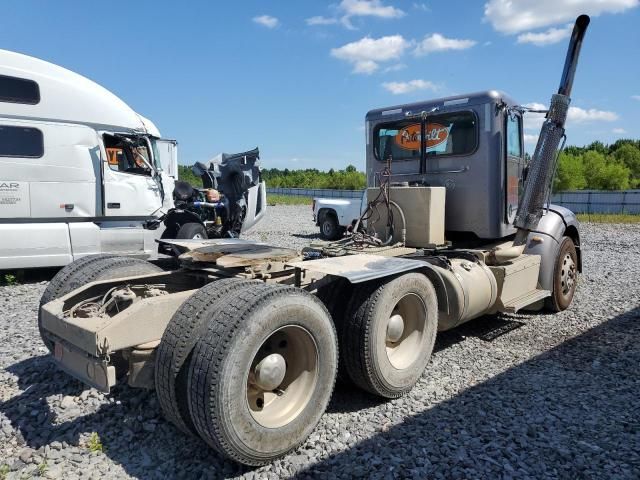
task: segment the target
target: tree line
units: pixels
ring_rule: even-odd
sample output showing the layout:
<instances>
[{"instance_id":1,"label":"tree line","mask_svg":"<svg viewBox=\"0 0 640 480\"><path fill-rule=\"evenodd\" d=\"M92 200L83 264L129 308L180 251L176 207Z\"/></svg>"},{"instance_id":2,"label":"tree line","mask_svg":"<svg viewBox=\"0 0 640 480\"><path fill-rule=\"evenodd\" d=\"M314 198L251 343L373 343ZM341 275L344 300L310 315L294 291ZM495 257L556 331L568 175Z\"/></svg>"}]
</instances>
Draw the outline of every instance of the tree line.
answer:
<instances>
[{"instance_id":1,"label":"tree line","mask_svg":"<svg viewBox=\"0 0 640 480\"><path fill-rule=\"evenodd\" d=\"M569 146L559 156L557 175L554 180L554 191L579 190L585 189L604 190L623 190L633 188L640 188L640 140L622 139L610 145L606 145L598 141L584 147Z\"/></svg>"},{"instance_id":2,"label":"tree line","mask_svg":"<svg viewBox=\"0 0 640 480\"><path fill-rule=\"evenodd\" d=\"M366 175L362 172L358 172L355 166L349 164L345 169L341 170L330 169L329 171L321 171L317 169L300 169L296 170L271 168L261 170L262 179L266 182L268 187L293 188L332 189L359 190L364 189L366 185ZM202 180L193 173L190 166L179 165L179 170L178 175L180 180L190 183L193 187L202 187Z\"/></svg>"},{"instance_id":3,"label":"tree line","mask_svg":"<svg viewBox=\"0 0 640 480\"><path fill-rule=\"evenodd\" d=\"M584 147L568 146L559 156L557 173L554 182L554 191L590 189L599 190L623 190L633 188L640 188L640 140L621 139L610 145L597 141ZM360 190L366 187L366 176L353 165L348 165L345 169L322 171L315 169L288 169L268 168L262 170L262 177L268 187ZM179 178L196 187L202 187L202 180L193 174L189 166L179 165Z\"/></svg>"}]
</instances>

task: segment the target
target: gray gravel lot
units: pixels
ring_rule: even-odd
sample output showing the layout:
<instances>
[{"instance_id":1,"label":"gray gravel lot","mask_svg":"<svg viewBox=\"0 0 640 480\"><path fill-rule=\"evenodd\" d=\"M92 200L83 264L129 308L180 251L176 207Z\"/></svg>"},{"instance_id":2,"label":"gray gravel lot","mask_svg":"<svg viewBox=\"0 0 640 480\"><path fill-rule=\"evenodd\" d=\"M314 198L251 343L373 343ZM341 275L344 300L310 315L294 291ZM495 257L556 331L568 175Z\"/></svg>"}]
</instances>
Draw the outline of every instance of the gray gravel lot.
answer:
<instances>
[{"instance_id":1,"label":"gray gravel lot","mask_svg":"<svg viewBox=\"0 0 640 480\"><path fill-rule=\"evenodd\" d=\"M346 386L338 385L328 411L317 429L298 451L266 467L252 470L221 459L197 439L186 437L162 418L155 394L118 385L110 396L88 389L53 366L39 340L36 323L38 302L47 282L0 287L0 480L42 475L48 478L221 478L225 477L276 478L294 475L327 478L373 477L378 478L640 478L640 281L640 229L636 226L586 224L582 231L585 270L572 309L557 315L518 315L483 318L439 336L432 362L415 389L407 397L385 402ZM317 235L309 207L269 207L268 216L247 238L288 246L302 247ZM89 438L95 431L103 449L91 451ZM508 332L489 340L500 329Z\"/></svg>"}]
</instances>

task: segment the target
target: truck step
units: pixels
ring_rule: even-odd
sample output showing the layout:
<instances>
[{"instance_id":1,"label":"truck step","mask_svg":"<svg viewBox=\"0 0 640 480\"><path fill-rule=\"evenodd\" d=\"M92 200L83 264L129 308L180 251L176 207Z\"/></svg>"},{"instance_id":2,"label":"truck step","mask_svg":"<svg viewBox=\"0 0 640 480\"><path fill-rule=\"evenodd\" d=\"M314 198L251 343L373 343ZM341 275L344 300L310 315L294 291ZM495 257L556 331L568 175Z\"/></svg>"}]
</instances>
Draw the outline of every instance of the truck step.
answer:
<instances>
[{"instance_id":1,"label":"truck step","mask_svg":"<svg viewBox=\"0 0 640 480\"><path fill-rule=\"evenodd\" d=\"M519 297L515 298L511 300L506 304L504 306L502 310L509 313L515 313L520 310L538 301L550 296L551 292L547 290L535 289Z\"/></svg>"}]
</instances>

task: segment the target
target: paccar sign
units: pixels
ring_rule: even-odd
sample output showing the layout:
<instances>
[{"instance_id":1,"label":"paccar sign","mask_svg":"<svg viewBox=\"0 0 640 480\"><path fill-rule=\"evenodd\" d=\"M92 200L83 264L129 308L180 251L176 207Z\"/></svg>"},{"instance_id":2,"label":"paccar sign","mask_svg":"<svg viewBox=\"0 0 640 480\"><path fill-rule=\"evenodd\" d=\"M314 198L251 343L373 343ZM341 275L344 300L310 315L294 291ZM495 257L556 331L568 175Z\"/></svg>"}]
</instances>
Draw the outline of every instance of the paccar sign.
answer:
<instances>
[{"instance_id":1,"label":"paccar sign","mask_svg":"<svg viewBox=\"0 0 640 480\"><path fill-rule=\"evenodd\" d=\"M427 151L433 150L438 151L443 150L449 137L449 133L452 125L446 126L436 123L428 123L425 128L427 144L426 142ZM409 125L399 130L395 137L395 143L401 148L408 150L420 150L421 137L420 130L420 123ZM440 149L436 147L441 146Z\"/></svg>"}]
</instances>

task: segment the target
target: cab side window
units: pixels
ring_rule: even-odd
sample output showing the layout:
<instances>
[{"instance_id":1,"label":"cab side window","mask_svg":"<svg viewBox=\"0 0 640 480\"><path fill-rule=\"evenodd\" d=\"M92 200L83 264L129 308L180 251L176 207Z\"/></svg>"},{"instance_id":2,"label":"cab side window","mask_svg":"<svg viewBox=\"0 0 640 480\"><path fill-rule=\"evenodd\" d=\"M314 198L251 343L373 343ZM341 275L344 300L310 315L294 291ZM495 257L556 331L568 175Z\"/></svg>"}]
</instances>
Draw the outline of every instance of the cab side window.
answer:
<instances>
[{"instance_id":1,"label":"cab side window","mask_svg":"<svg viewBox=\"0 0 640 480\"><path fill-rule=\"evenodd\" d=\"M523 155L521 139L521 116L513 114L507 114L507 155L520 158Z\"/></svg>"},{"instance_id":2,"label":"cab side window","mask_svg":"<svg viewBox=\"0 0 640 480\"><path fill-rule=\"evenodd\" d=\"M149 150L145 142L141 139L125 139L109 135L104 135L104 140L108 166L111 170L126 173L145 175L151 175L151 171L148 166L150 163L150 158Z\"/></svg>"}]
</instances>

